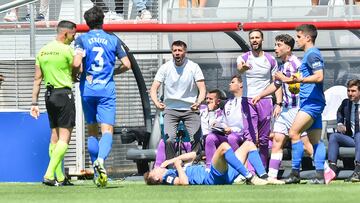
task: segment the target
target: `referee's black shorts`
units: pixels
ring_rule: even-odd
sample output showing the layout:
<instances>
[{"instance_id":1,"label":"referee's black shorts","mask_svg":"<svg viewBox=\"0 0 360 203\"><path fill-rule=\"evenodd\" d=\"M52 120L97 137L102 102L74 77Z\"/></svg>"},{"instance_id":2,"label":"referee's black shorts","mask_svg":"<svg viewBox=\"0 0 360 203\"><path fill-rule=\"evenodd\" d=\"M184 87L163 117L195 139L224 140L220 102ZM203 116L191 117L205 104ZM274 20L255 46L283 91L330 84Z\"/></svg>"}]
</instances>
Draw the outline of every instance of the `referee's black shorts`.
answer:
<instances>
[{"instance_id":1,"label":"referee's black shorts","mask_svg":"<svg viewBox=\"0 0 360 203\"><path fill-rule=\"evenodd\" d=\"M45 102L51 128L73 128L75 125L75 106L74 97L72 92L70 88L48 88L46 92L45 93Z\"/></svg>"}]
</instances>

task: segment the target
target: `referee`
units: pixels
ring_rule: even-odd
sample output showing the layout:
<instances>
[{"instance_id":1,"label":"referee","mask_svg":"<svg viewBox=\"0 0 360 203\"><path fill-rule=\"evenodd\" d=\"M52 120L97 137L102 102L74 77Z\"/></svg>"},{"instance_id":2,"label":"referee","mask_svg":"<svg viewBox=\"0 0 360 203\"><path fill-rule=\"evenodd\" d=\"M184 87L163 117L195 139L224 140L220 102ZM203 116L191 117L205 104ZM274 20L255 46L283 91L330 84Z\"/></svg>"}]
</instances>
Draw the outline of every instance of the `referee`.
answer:
<instances>
[{"instance_id":1,"label":"referee","mask_svg":"<svg viewBox=\"0 0 360 203\"><path fill-rule=\"evenodd\" d=\"M69 46L74 39L76 32L76 24L69 21L59 21L57 28L57 35L55 40L42 47L36 57L35 73L32 96L32 101L30 115L36 119L39 117L40 113L38 105L38 98L40 90L40 84L43 79L46 87L45 100L50 126L52 131L49 151L50 161L42 183L49 186L69 185L73 185L64 175L62 171L62 161L67 150L73 128L75 125L75 108L74 97L72 93L72 75L73 49Z\"/></svg>"}]
</instances>

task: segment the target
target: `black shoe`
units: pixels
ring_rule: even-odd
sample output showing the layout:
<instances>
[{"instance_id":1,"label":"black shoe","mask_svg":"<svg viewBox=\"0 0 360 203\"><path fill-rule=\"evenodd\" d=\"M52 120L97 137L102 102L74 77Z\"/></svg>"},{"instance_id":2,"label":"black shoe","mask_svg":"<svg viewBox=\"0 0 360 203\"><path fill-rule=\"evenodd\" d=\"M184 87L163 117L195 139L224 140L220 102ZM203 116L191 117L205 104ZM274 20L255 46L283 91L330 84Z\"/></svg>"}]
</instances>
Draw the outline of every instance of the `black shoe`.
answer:
<instances>
[{"instance_id":1,"label":"black shoe","mask_svg":"<svg viewBox=\"0 0 360 203\"><path fill-rule=\"evenodd\" d=\"M285 184L299 184L301 180L300 179L299 175L297 175L293 173L292 172L288 178L284 180Z\"/></svg>"},{"instance_id":2,"label":"black shoe","mask_svg":"<svg viewBox=\"0 0 360 203\"><path fill-rule=\"evenodd\" d=\"M35 20L36 21L44 21L45 20L45 16L44 15L40 13L41 14L38 14Z\"/></svg>"},{"instance_id":3,"label":"black shoe","mask_svg":"<svg viewBox=\"0 0 360 203\"><path fill-rule=\"evenodd\" d=\"M360 172L354 172L351 176L344 180L346 182L360 182Z\"/></svg>"},{"instance_id":4,"label":"black shoe","mask_svg":"<svg viewBox=\"0 0 360 203\"><path fill-rule=\"evenodd\" d=\"M25 21L30 22L31 18L30 19L30 14L28 14L24 17L20 18L20 21Z\"/></svg>"},{"instance_id":5,"label":"black shoe","mask_svg":"<svg viewBox=\"0 0 360 203\"><path fill-rule=\"evenodd\" d=\"M318 177L312 179L307 183L312 184L325 184L325 182L324 178L316 178Z\"/></svg>"},{"instance_id":6,"label":"black shoe","mask_svg":"<svg viewBox=\"0 0 360 203\"><path fill-rule=\"evenodd\" d=\"M55 179L53 180L45 178L44 178L42 183L45 185L50 186L59 186L59 184Z\"/></svg>"},{"instance_id":7,"label":"black shoe","mask_svg":"<svg viewBox=\"0 0 360 203\"><path fill-rule=\"evenodd\" d=\"M74 186L74 184L70 182L70 181L66 176L65 179L62 181L60 181L58 182L59 186Z\"/></svg>"}]
</instances>

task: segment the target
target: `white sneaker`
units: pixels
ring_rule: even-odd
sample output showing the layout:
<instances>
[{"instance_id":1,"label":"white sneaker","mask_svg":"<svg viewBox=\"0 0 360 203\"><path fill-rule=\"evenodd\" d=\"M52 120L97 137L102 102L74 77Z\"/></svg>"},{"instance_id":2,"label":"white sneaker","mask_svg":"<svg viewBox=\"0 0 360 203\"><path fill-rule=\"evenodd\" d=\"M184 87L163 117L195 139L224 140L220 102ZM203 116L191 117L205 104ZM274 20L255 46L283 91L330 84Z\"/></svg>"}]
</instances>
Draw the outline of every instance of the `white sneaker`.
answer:
<instances>
[{"instance_id":1,"label":"white sneaker","mask_svg":"<svg viewBox=\"0 0 360 203\"><path fill-rule=\"evenodd\" d=\"M4 19L4 21L10 22L14 22L18 20L17 16L15 12L8 12L3 19Z\"/></svg>"},{"instance_id":2,"label":"white sneaker","mask_svg":"<svg viewBox=\"0 0 360 203\"><path fill-rule=\"evenodd\" d=\"M267 177L268 184L275 185L281 185L285 184L285 182L281 180L279 180L275 178L269 177L268 179Z\"/></svg>"},{"instance_id":3,"label":"white sneaker","mask_svg":"<svg viewBox=\"0 0 360 203\"><path fill-rule=\"evenodd\" d=\"M239 176L234 180L234 184L245 184L246 182L246 178L240 174L241 175L237 175Z\"/></svg>"},{"instance_id":4,"label":"white sneaker","mask_svg":"<svg viewBox=\"0 0 360 203\"><path fill-rule=\"evenodd\" d=\"M246 184L251 185L265 185L269 184L268 181L260 178L255 175L254 175L249 179L247 179Z\"/></svg>"},{"instance_id":5,"label":"white sneaker","mask_svg":"<svg viewBox=\"0 0 360 203\"><path fill-rule=\"evenodd\" d=\"M107 12L103 15L105 15L104 20L104 22L109 23L107 22L114 21L120 21L124 20L124 16L120 14L115 13L117 12L110 11L108 12Z\"/></svg>"},{"instance_id":6,"label":"white sneaker","mask_svg":"<svg viewBox=\"0 0 360 203\"><path fill-rule=\"evenodd\" d=\"M139 16L136 17L137 20L148 20L152 19L152 15L151 12L145 9L141 11L140 10Z\"/></svg>"}]
</instances>

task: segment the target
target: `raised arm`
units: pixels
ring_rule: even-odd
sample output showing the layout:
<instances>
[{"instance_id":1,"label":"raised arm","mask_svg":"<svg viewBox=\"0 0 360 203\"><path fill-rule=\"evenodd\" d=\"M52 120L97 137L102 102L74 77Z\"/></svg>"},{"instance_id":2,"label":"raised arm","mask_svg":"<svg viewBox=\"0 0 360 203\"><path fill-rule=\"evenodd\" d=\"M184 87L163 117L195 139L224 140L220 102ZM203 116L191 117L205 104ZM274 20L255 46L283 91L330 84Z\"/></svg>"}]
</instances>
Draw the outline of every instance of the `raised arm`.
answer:
<instances>
[{"instance_id":1,"label":"raised arm","mask_svg":"<svg viewBox=\"0 0 360 203\"><path fill-rule=\"evenodd\" d=\"M183 168L182 167L182 161L178 159L178 160L175 161L174 165L178 173L178 178L175 178L174 183L174 185L189 185L188 177L187 176Z\"/></svg>"},{"instance_id":2,"label":"raised arm","mask_svg":"<svg viewBox=\"0 0 360 203\"><path fill-rule=\"evenodd\" d=\"M177 157L175 157L169 160L164 161L161 165L161 167L165 167L164 168L175 163L178 160L180 160L185 163L190 163L194 161L196 157L196 152L190 152L183 154Z\"/></svg>"},{"instance_id":3,"label":"raised arm","mask_svg":"<svg viewBox=\"0 0 360 203\"><path fill-rule=\"evenodd\" d=\"M240 74L241 74L250 69L250 65L244 62L245 61L240 61L238 65L237 64L237 68Z\"/></svg>"}]
</instances>

